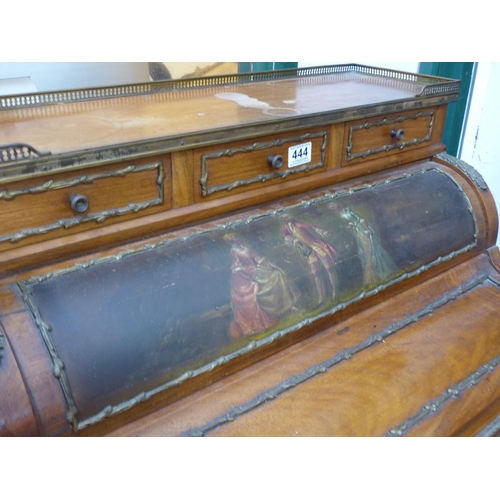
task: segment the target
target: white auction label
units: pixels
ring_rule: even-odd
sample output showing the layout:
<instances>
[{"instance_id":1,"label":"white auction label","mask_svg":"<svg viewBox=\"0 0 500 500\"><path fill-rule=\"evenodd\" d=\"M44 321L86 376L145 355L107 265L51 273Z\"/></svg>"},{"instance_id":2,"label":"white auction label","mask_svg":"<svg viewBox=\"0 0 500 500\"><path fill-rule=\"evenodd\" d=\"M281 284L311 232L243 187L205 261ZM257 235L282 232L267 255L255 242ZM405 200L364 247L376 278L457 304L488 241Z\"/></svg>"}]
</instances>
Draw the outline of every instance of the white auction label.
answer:
<instances>
[{"instance_id":1,"label":"white auction label","mask_svg":"<svg viewBox=\"0 0 500 500\"><path fill-rule=\"evenodd\" d=\"M292 168L303 164L311 162L312 154L312 142L306 143L290 147L289 146L288 153L288 168Z\"/></svg>"}]
</instances>

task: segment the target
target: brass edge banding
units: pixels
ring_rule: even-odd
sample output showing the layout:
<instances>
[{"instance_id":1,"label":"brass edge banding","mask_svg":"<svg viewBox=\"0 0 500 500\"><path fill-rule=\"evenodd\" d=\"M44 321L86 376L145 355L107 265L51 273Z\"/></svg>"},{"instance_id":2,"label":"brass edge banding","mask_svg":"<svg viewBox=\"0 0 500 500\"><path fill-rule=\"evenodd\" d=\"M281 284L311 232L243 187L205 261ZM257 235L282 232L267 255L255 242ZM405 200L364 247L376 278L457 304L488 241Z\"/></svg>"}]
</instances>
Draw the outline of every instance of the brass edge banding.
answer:
<instances>
[{"instance_id":1,"label":"brass edge banding","mask_svg":"<svg viewBox=\"0 0 500 500\"><path fill-rule=\"evenodd\" d=\"M480 173L473 167L462 160L456 158L446 153L439 153L433 156L449 163L463 171L478 187L484 191L488 189L487 185Z\"/></svg>"},{"instance_id":2,"label":"brass edge banding","mask_svg":"<svg viewBox=\"0 0 500 500\"><path fill-rule=\"evenodd\" d=\"M234 408L224 415L214 419L206 425L186 431L183 436L202 437L212 430L232 421L268 401L275 399L284 393L313 378L326 372L337 364L350 359L357 354L372 346L385 341L385 339L424 317L432 314L438 309L484 282L489 276L483 275L468 282L449 293L444 295L438 300L431 302L415 313L371 336L355 346L340 352L333 357L299 374L293 376L276 386L260 394L246 403Z\"/></svg>"},{"instance_id":3,"label":"brass edge banding","mask_svg":"<svg viewBox=\"0 0 500 500\"><path fill-rule=\"evenodd\" d=\"M11 200L18 196L22 195L43 193L52 190L62 189L79 185L91 184L96 180L113 177L124 177L129 174L143 171L152 170L161 166L161 162L154 163L140 166L131 165L117 170L98 173L96 174L85 174L74 178L57 181L49 180L41 184L32 187L13 190L5 189L0 191L0 199Z\"/></svg>"},{"instance_id":4,"label":"brass edge banding","mask_svg":"<svg viewBox=\"0 0 500 500\"><path fill-rule=\"evenodd\" d=\"M118 147L102 147L76 152L55 154L49 157L5 163L0 170L0 182L18 180L35 175L57 172L69 171L86 167L93 167L105 165L118 161L132 161L147 155L158 155L205 146L213 145L223 141L247 140L253 137L275 134L277 130L277 123L273 121L263 123L244 125L237 128L227 128L159 138L138 141L123 144ZM367 105L356 109L338 110L311 115L295 116L291 119L284 119L279 121L279 131L283 132L313 127L325 126L359 118L359 112L363 111L367 117L404 111L418 109L452 102L457 100L458 95L445 95L440 97L431 97L427 102L415 101L393 101L379 105ZM37 109L36 111L53 111L53 107ZM22 111L34 111L29 109Z\"/></svg>"},{"instance_id":5,"label":"brass edge banding","mask_svg":"<svg viewBox=\"0 0 500 500\"><path fill-rule=\"evenodd\" d=\"M434 119L435 111L430 112L420 112L413 115L405 116L401 116L389 119L385 118L382 120L375 122L366 122L362 124L349 127L348 142L346 149L347 157L346 155L347 162L357 158L365 158L370 155L390 151L396 149L404 149L405 147L417 145L430 140L434 123ZM353 143L353 132L359 130L368 129L374 126L378 126L396 123L400 123L406 120L412 119L416 119L427 116L430 117L427 135L421 139L414 139L410 141L403 142L399 142L396 144L386 145L374 150L367 150L361 153L351 154Z\"/></svg>"},{"instance_id":6,"label":"brass edge banding","mask_svg":"<svg viewBox=\"0 0 500 500\"><path fill-rule=\"evenodd\" d=\"M28 159L39 158L43 156L47 156L51 154L50 152L41 152L29 145L24 143L16 143L12 144L0 145L0 164L12 161L26 160Z\"/></svg>"},{"instance_id":7,"label":"brass edge banding","mask_svg":"<svg viewBox=\"0 0 500 500\"><path fill-rule=\"evenodd\" d=\"M41 333L42 337L49 352L52 362L52 370L53 374L59 381L64 397L66 405L66 419L71 425L74 431L77 427L77 423L76 416L78 412L72 394L70 386L64 367L64 363L60 357L53 343L50 335L51 327L48 323L43 320L37 306L34 302L31 290L22 282L17 283L21 293L22 298L31 310L37 326Z\"/></svg>"},{"instance_id":8,"label":"brass edge banding","mask_svg":"<svg viewBox=\"0 0 500 500\"><path fill-rule=\"evenodd\" d=\"M352 72L411 83L425 86L419 96L460 92L460 81L448 79L354 64L342 64L304 68L298 68L261 72L191 78L114 86L77 89L5 96L0 96L0 110L4 110L51 105L57 104L122 97L126 97L184 90L192 90L218 86L295 78L329 75Z\"/></svg>"},{"instance_id":9,"label":"brass edge banding","mask_svg":"<svg viewBox=\"0 0 500 500\"><path fill-rule=\"evenodd\" d=\"M452 92L460 92L461 86L461 81L453 81L455 82L433 84L425 86L420 96L430 96L443 93Z\"/></svg>"},{"instance_id":10,"label":"brass edge banding","mask_svg":"<svg viewBox=\"0 0 500 500\"><path fill-rule=\"evenodd\" d=\"M479 368L479 369L458 383L448 388L438 397L427 404L417 413L401 424L389 430L386 435L388 437L399 437L404 435L412 428L419 424L438 411L452 399L460 396L468 389L473 387L486 375L496 369L500 362L500 354ZM478 435L487 436L491 431L495 432L500 429L500 416L494 423L481 431ZM490 277L486 277L485 281Z\"/></svg>"},{"instance_id":11,"label":"brass edge banding","mask_svg":"<svg viewBox=\"0 0 500 500\"><path fill-rule=\"evenodd\" d=\"M70 267L57 270L43 275L31 277L23 281L23 283L32 284L47 280L63 274L88 268L105 262L109 262L122 259L128 256L144 252L159 247L166 246L178 240L187 241L201 235L233 228L241 225L245 225L255 220L284 213L294 209L299 206L308 206L317 204L328 200L331 201L362 191L403 179L418 175L422 175L429 171L434 170L450 179L458 187L468 203L471 210L470 201L460 185L450 175L432 166L430 166L413 172L396 175L391 176L383 180L367 183L361 185L346 189L329 192L314 199L300 201L296 204L283 208L268 211L260 214L252 215L244 219L225 223L218 224L211 228L203 230L196 230L192 232L187 236L180 236L176 238L168 238L151 244L147 244L141 247L125 250L119 253L81 263L77 263ZM474 242L471 247L477 246L477 227L475 227ZM440 262L446 260L446 257L440 257ZM466 247L467 251L471 248ZM456 253L452 253L454 257Z\"/></svg>"},{"instance_id":12,"label":"brass edge banding","mask_svg":"<svg viewBox=\"0 0 500 500\"><path fill-rule=\"evenodd\" d=\"M230 191L238 187L249 185L255 183L261 183L271 179L280 178L284 179L290 175L310 171L314 169L323 167L325 163L327 140L328 135L326 131L315 133L307 133L300 136L276 140L269 142L254 142L252 145L233 149L229 148L216 152L201 155L201 174L200 183L202 196L207 196L216 192L223 191ZM240 180L234 182L230 184L208 187L208 171L207 160L220 158L226 156L230 157L240 153L246 153L258 150L267 149L273 147L279 147L286 143L302 141L308 139L320 138L324 138L321 145L321 157L320 162L312 165L307 164L302 167L298 168L289 169L285 171L275 172L268 174L262 174L250 179Z\"/></svg>"},{"instance_id":13,"label":"brass edge banding","mask_svg":"<svg viewBox=\"0 0 500 500\"><path fill-rule=\"evenodd\" d=\"M363 291L351 299L336 305L332 308L305 319L304 320L256 341L252 341L244 347L197 369L186 372L179 377L117 405L107 407L94 416L80 422L76 420L76 406L64 370L64 366L58 356L50 336L51 326L44 321L31 295L30 286L68 273L86 269L102 263L115 261L153 249L171 244L179 240L187 241L204 234L225 230L250 223L254 220L285 213L299 206L309 206L325 201L345 197L361 191L413 176L422 175L431 170L437 171L455 182L451 176L433 167L427 167L421 170L392 176L386 179L323 195L313 200L302 201L290 206L269 211L262 214L253 215L244 219L220 224L208 229L193 232L188 235L164 240L137 248L123 251L117 254L95 259L51 272L44 275L32 276L25 280L17 283L21 290L23 299L29 307L46 343L54 365L58 367L58 375L68 407L68 417L75 431L97 423L108 417L121 412L167 389L178 386L190 379L213 370L217 367L226 364L234 359L270 344L277 340L318 320L332 315L364 299L375 295L391 286L418 275L433 267L471 250L477 246L477 230L475 218L474 242L462 248L440 257L429 263L421 266L413 271L403 273L391 280L368 290ZM463 196L468 199L462 189Z\"/></svg>"},{"instance_id":14,"label":"brass edge banding","mask_svg":"<svg viewBox=\"0 0 500 500\"><path fill-rule=\"evenodd\" d=\"M129 174L144 171L158 169L158 173L156 181L158 192L158 198L153 200L139 203L131 203L123 207L106 210L83 216L58 220L51 224L34 228L24 228L12 234L0 236L0 243L6 242L15 243L27 237L45 234L51 231L63 228L68 229L90 221L101 223L109 218L138 212L164 203L164 193L163 184L165 175L162 161L140 166L130 166L114 171L80 176L67 180L55 181L49 180L39 185L33 187L15 190L0 190L0 200L10 201L21 195L35 194L85 184L92 184L94 180L113 177L124 177Z\"/></svg>"},{"instance_id":15,"label":"brass edge banding","mask_svg":"<svg viewBox=\"0 0 500 500\"><path fill-rule=\"evenodd\" d=\"M500 432L500 416L496 418L489 424L478 433L477 432L476 437L489 437L498 436Z\"/></svg>"}]
</instances>

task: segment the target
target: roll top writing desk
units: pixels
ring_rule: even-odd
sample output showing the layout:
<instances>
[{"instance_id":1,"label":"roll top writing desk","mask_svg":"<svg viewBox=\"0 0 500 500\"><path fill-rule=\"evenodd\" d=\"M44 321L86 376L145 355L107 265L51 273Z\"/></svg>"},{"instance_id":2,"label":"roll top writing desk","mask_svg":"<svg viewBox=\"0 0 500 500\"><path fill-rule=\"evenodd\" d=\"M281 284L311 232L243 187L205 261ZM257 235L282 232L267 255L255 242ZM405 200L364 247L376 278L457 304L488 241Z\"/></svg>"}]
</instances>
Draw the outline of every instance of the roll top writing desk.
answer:
<instances>
[{"instance_id":1,"label":"roll top writing desk","mask_svg":"<svg viewBox=\"0 0 500 500\"><path fill-rule=\"evenodd\" d=\"M441 141L447 105L458 98L461 82L353 64L148 83L135 85L0 97L0 434L30 436L108 435L135 436L392 436L493 435L500 433L500 283L496 208L488 187L474 168L446 154Z\"/></svg>"}]
</instances>

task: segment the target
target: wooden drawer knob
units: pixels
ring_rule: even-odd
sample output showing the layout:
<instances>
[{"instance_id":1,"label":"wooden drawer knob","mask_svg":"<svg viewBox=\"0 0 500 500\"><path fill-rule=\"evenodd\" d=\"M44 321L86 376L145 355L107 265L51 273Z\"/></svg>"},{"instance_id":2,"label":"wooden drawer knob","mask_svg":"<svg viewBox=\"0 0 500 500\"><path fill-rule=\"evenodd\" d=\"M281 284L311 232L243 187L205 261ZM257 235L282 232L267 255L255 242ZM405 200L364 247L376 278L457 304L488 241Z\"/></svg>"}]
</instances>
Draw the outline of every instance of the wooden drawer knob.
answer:
<instances>
[{"instance_id":1,"label":"wooden drawer knob","mask_svg":"<svg viewBox=\"0 0 500 500\"><path fill-rule=\"evenodd\" d=\"M391 137L394 138L399 141L403 139L404 137L404 130L402 129L394 129L392 130L391 131Z\"/></svg>"},{"instance_id":2,"label":"wooden drawer knob","mask_svg":"<svg viewBox=\"0 0 500 500\"><path fill-rule=\"evenodd\" d=\"M88 210L89 206L89 201L87 197L83 195L75 194L74 194L70 196L70 205L72 209L75 213L83 213Z\"/></svg>"},{"instance_id":3,"label":"wooden drawer knob","mask_svg":"<svg viewBox=\"0 0 500 500\"><path fill-rule=\"evenodd\" d=\"M282 156L278 154L274 155L269 155L267 159L268 164L272 167L276 169L278 169L282 167L284 161Z\"/></svg>"}]
</instances>

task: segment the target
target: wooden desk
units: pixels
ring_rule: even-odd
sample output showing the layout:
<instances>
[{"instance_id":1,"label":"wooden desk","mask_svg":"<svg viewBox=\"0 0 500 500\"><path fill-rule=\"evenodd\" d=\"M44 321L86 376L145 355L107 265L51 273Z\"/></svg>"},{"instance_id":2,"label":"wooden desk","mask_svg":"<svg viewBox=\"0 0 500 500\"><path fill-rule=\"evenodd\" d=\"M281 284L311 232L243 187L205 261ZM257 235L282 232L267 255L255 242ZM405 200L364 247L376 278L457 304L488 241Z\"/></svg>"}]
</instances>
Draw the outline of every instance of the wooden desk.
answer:
<instances>
[{"instance_id":1,"label":"wooden desk","mask_svg":"<svg viewBox=\"0 0 500 500\"><path fill-rule=\"evenodd\" d=\"M498 222L494 201L482 178L470 166L445 154L441 140L447 105L458 97L459 82L355 65L338 66L152 83L141 85L0 98L0 236L0 432L5 435L276 435L280 436L467 435L498 433L499 395L499 254L495 245Z\"/></svg>"}]
</instances>

